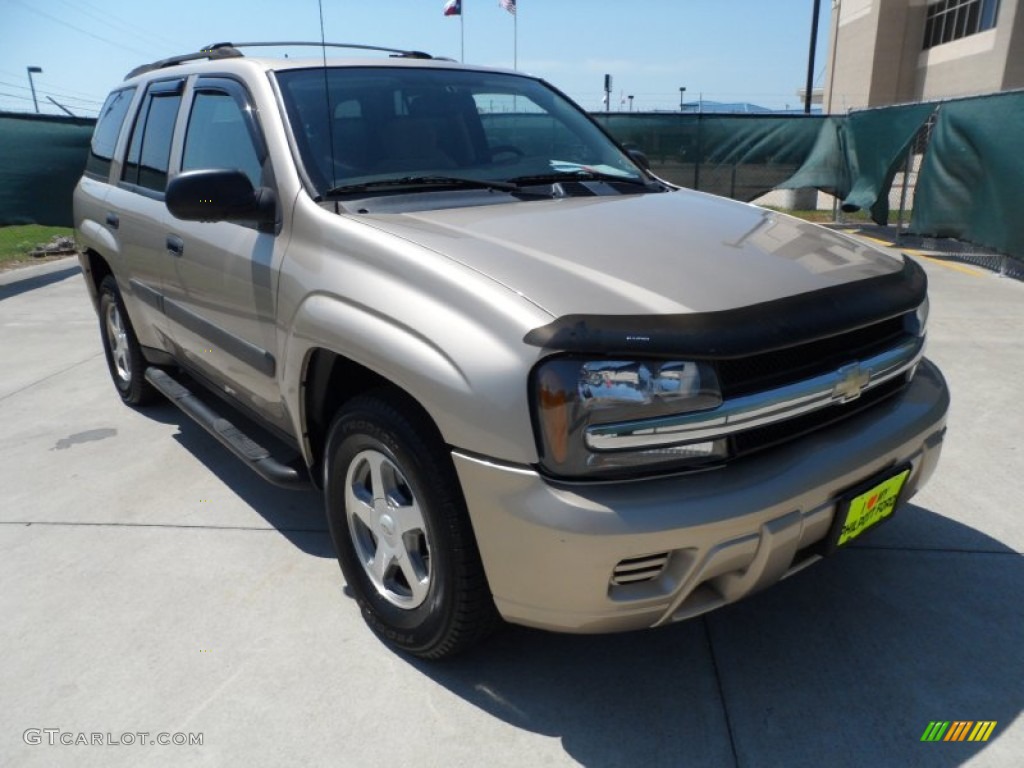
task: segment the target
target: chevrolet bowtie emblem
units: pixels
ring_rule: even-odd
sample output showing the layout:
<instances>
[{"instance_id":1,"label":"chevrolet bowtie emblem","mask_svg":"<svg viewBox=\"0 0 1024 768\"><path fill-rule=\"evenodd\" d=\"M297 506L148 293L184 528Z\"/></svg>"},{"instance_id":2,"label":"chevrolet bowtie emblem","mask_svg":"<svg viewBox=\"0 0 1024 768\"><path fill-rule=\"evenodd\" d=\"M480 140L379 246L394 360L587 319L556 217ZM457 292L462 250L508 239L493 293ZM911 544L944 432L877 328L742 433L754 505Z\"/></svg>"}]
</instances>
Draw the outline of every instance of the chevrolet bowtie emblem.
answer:
<instances>
[{"instance_id":1,"label":"chevrolet bowtie emblem","mask_svg":"<svg viewBox=\"0 0 1024 768\"><path fill-rule=\"evenodd\" d=\"M833 387L832 399L840 403L845 403L857 399L870 382L871 376L871 369L864 369L856 362L840 367L836 372L839 377L839 382Z\"/></svg>"}]
</instances>

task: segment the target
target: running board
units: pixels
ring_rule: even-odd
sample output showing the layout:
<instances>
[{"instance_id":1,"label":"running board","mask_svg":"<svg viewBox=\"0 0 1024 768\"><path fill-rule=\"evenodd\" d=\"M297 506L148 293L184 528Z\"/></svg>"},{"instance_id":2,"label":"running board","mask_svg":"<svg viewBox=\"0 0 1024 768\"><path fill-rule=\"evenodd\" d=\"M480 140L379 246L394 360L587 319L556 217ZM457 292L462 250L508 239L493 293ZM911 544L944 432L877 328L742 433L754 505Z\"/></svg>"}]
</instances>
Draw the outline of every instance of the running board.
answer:
<instances>
[{"instance_id":1,"label":"running board","mask_svg":"<svg viewBox=\"0 0 1024 768\"><path fill-rule=\"evenodd\" d=\"M250 438L163 370L155 367L147 367L144 378L174 404L265 480L281 487L296 490L304 490L312 487L307 472L280 462L271 456L270 452Z\"/></svg>"}]
</instances>

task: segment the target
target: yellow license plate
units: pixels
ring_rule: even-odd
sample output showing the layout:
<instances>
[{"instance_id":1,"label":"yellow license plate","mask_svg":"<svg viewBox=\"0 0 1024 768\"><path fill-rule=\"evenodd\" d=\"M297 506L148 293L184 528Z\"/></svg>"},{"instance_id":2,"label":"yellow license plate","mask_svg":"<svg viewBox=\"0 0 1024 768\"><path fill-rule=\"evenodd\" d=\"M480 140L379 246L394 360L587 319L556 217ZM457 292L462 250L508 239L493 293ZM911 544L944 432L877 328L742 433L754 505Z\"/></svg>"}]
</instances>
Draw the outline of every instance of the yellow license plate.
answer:
<instances>
[{"instance_id":1,"label":"yellow license plate","mask_svg":"<svg viewBox=\"0 0 1024 768\"><path fill-rule=\"evenodd\" d=\"M845 515L835 541L835 547L842 546L893 515L902 489L911 471L909 467L849 499L846 504L840 504L838 514Z\"/></svg>"}]
</instances>

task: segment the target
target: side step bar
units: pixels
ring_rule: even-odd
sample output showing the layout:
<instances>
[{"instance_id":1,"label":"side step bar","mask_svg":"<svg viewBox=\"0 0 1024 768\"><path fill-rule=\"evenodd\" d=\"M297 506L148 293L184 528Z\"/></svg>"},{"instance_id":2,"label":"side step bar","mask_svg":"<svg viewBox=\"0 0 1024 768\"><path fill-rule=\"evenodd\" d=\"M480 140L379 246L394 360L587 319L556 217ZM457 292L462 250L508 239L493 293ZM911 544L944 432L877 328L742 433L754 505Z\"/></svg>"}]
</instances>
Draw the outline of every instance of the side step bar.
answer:
<instances>
[{"instance_id":1,"label":"side step bar","mask_svg":"<svg viewBox=\"0 0 1024 768\"><path fill-rule=\"evenodd\" d=\"M223 418L165 371L155 367L148 367L145 372L145 378L174 404L264 479L280 487L297 490L310 489L312 485L306 472L280 462L273 458L268 450L247 436L230 422Z\"/></svg>"}]
</instances>

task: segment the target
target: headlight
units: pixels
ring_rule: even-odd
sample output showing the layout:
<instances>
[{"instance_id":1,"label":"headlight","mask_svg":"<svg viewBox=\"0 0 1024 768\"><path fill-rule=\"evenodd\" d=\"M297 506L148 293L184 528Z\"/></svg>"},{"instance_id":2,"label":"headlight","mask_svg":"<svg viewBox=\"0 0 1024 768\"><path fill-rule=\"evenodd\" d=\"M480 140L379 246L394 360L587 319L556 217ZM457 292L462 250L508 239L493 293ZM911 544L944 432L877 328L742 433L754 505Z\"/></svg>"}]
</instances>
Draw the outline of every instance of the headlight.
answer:
<instances>
[{"instance_id":1,"label":"headlight","mask_svg":"<svg viewBox=\"0 0 1024 768\"><path fill-rule=\"evenodd\" d=\"M929 301L926 295L924 300L915 311L910 322L911 327L907 329L917 336L925 336L930 308Z\"/></svg>"},{"instance_id":2,"label":"headlight","mask_svg":"<svg viewBox=\"0 0 1024 768\"><path fill-rule=\"evenodd\" d=\"M714 368L705 363L689 361L637 360L589 360L555 358L541 362L534 371L532 384L538 445L543 467L553 474L564 476L620 476L694 466L722 460L726 455L725 440L644 448L642 441L634 441L629 449L605 450L588 447L586 436L588 427L643 420L717 408L723 401Z\"/></svg>"},{"instance_id":3,"label":"headlight","mask_svg":"<svg viewBox=\"0 0 1024 768\"><path fill-rule=\"evenodd\" d=\"M921 356L923 356L927 340L926 335L927 329L927 325L930 309L929 299L926 295L922 302L913 313L909 313L905 314L904 327L906 331L923 340L920 352ZM908 382L914 378L917 370L916 364L908 371L906 379Z\"/></svg>"}]
</instances>

